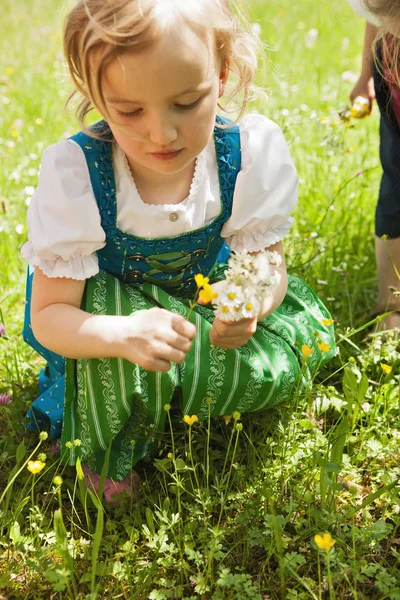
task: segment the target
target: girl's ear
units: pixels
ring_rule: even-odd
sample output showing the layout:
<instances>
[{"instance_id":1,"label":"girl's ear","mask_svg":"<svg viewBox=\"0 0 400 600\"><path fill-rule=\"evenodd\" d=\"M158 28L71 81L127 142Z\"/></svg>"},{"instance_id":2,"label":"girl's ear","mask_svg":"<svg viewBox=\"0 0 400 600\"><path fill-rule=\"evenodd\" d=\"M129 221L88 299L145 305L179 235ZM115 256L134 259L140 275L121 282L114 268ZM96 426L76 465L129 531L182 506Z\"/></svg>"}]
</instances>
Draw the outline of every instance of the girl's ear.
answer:
<instances>
[{"instance_id":1,"label":"girl's ear","mask_svg":"<svg viewBox=\"0 0 400 600\"><path fill-rule=\"evenodd\" d=\"M228 79L230 67L230 61L228 58L227 61L226 59L221 67L219 79L219 98L223 96L225 90L225 86Z\"/></svg>"}]
</instances>

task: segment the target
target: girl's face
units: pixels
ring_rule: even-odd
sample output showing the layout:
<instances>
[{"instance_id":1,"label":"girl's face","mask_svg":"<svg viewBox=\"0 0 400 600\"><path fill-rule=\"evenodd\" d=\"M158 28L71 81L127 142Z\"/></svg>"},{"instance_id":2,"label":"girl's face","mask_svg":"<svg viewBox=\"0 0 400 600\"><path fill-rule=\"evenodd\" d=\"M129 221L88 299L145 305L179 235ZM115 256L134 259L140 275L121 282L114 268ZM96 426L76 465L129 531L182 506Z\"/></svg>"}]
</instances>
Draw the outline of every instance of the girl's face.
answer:
<instances>
[{"instance_id":1,"label":"girl's face","mask_svg":"<svg viewBox=\"0 0 400 600\"><path fill-rule=\"evenodd\" d=\"M206 146L210 140L215 122L218 98L223 94L229 67L221 64L215 53L213 35L200 35L188 27L182 27L183 31L172 31L164 34L161 40L149 49L139 52L127 52L110 64L105 73L103 88L107 111L110 116L109 125L117 142L125 153L134 172L149 177L155 173L169 175L179 173L192 166L194 159Z\"/></svg>"}]
</instances>

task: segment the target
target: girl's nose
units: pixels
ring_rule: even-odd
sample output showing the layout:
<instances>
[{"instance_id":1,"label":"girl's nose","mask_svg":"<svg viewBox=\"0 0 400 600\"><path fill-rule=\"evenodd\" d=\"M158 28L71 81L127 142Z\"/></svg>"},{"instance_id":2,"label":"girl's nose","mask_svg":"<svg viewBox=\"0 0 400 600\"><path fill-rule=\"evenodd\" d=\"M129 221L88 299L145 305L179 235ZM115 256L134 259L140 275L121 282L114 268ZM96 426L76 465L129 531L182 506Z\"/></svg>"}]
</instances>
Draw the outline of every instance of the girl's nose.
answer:
<instances>
[{"instance_id":1,"label":"girl's nose","mask_svg":"<svg viewBox=\"0 0 400 600\"><path fill-rule=\"evenodd\" d=\"M171 118L166 115L154 115L150 117L149 126L149 135L150 141L159 146L168 146L176 140L177 136L177 131L176 126Z\"/></svg>"}]
</instances>

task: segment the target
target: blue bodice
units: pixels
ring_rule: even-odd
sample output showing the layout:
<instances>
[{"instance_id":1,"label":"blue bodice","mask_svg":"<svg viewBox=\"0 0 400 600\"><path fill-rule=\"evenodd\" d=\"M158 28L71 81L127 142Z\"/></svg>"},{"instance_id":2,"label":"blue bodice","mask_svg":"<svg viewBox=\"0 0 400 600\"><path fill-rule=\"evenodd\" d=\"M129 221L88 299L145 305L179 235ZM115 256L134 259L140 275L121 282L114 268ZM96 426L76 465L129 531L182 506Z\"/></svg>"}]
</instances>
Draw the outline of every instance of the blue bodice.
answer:
<instances>
[{"instance_id":1,"label":"blue bodice","mask_svg":"<svg viewBox=\"0 0 400 600\"><path fill-rule=\"evenodd\" d=\"M102 121L94 126L95 132L103 134L101 140L93 138L81 132L71 138L81 147L85 155L95 196L101 216L101 223L106 235L106 246L97 252L99 267L126 282L139 285L146 282L155 284L171 294L182 296L192 296L195 288L194 276L198 273L208 274L212 269L224 244L224 240L220 235L222 227L231 215L233 195L237 176L241 166L240 135L238 126L234 125L226 129L215 126L214 134L221 198L221 213L207 225L198 229L172 237L162 238L142 238L121 230L117 224L117 203L112 151L112 137L106 123ZM226 124L230 121L217 116L217 124Z\"/></svg>"}]
</instances>

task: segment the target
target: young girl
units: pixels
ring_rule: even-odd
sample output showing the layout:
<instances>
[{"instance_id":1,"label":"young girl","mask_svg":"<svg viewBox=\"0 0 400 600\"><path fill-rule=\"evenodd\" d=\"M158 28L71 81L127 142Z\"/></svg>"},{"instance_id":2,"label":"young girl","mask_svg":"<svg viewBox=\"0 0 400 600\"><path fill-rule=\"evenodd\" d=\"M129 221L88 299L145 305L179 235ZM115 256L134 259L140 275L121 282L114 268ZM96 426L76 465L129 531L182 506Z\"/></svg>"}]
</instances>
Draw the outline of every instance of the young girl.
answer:
<instances>
[{"instance_id":1,"label":"young girl","mask_svg":"<svg viewBox=\"0 0 400 600\"><path fill-rule=\"evenodd\" d=\"M365 35L361 75L350 95L352 101L358 96L368 98L372 107L375 96L381 112L380 135L380 154L383 172L376 211L375 228L376 237L375 241L378 281L378 298L375 310L376 314L392 311L381 324L387 329L400 328L400 296L394 292L400 290L399 274L400 270L400 110L400 72L398 68L399 43L397 37L400 33L400 0L348 0L354 9L367 19ZM376 50L374 59L374 45Z\"/></svg>"},{"instance_id":2,"label":"young girl","mask_svg":"<svg viewBox=\"0 0 400 600\"><path fill-rule=\"evenodd\" d=\"M266 297L258 316L231 323L214 316L211 306L196 306L188 321L189 304L196 292L195 274L209 275L212 284L223 277L223 269L215 264L225 241L233 251L275 250L283 257L282 241L293 223L290 215L297 201L297 177L284 139L277 125L256 113L244 117L238 126L216 115L218 103L226 91L229 72L236 74L236 86L230 93L231 98L242 92L245 107L255 67L255 43L231 11L228 0L80 0L65 21L65 52L74 84L83 97L79 113L81 121L94 106L105 120L44 151L39 183L28 212L29 240L22 252L35 271L28 281L26 340L49 361L40 379L40 394L29 414L32 428L49 426L52 438L62 434L62 451L73 465L79 455L84 460L86 477L94 483L110 451L108 498L132 484L131 468L156 445L158 434L164 430L168 405L179 401L182 413L203 417L262 410L289 400L302 377L303 381L335 352L330 314L302 280L287 277L284 262L280 265L281 282L272 297Z\"/></svg>"}]
</instances>

